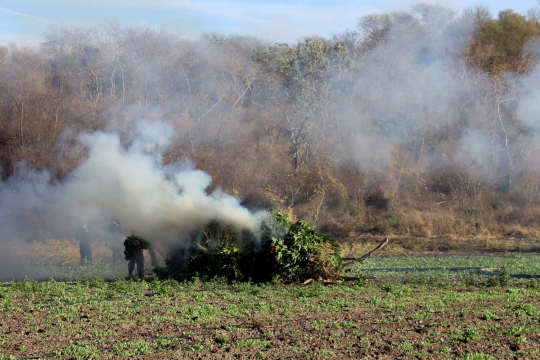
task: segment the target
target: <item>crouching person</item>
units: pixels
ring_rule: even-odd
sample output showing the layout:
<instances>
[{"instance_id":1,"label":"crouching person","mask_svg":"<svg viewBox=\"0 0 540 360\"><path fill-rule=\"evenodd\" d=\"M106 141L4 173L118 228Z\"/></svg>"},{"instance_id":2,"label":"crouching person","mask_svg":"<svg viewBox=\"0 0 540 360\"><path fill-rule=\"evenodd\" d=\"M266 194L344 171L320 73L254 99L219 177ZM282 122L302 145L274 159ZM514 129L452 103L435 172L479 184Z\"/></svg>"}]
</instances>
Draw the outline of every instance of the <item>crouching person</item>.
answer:
<instances>
[{"instance_id":1,"label":"crouching person","mask_svg":"<svg viewBox=\"0 0 540 360\"><path fill-rule=\"evenodd\" d=\"M157 266L157 258L154 250L149 241L142 237L132 233L132 235L126 238L124 242L124 249L125 258L128 262L128 279L134 279L133 271L137 266L137 279L144 279L144 257L143 250L148 250L151 258L151 262L152 266Z\"/></svg>"}]
</instances>

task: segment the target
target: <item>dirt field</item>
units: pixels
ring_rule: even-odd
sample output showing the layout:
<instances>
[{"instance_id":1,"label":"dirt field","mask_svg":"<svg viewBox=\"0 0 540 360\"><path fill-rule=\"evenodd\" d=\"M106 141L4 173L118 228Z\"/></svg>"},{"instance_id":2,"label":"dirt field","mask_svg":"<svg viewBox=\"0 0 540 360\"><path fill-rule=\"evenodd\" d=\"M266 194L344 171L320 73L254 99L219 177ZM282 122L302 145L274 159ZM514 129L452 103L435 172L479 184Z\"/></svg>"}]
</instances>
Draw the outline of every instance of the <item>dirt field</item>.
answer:
<instances>
[{"instance_id":1,"label":"dirt field","mask_svg":"<svg viewBox=\"0 0 540 360\"><path fill-rule=\"evenodd\" d=\"M495 276L488 278L446 282L435 278L413 277L404 280L364 281L353 284L325 285L318 283L306 285L266 285L203 283L180 284L173 281L142 282L90 280L80 279L74 283L25 281L5 284L0 288L0 359L27 359L32 358L85 359L129 357L139 359L267 358L272 359L297 358L410 358L443 359L540 358L540 285L537 280L514 280Z\"/></svg>"}]
</instances>

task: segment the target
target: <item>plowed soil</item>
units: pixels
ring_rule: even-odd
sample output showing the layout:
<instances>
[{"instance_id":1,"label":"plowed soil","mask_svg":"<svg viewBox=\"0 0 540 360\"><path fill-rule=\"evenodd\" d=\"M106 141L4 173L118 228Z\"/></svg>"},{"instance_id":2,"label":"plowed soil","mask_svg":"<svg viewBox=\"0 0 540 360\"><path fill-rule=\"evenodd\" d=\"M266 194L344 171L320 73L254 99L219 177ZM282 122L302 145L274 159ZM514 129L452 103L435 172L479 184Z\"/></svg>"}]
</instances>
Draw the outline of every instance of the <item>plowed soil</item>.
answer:
<instances>
[{"instance_id":1,"label":"plowed soil","mask_svg":"<svg viewBox=\"0 0 540 360\"><path fill-rule=\"evenodd\" d=\"M152 292L125 295L107 299L59 303L52 297L13 295L11 300L4 297L0 315L0 354L21 359L52 357L60 359L82 358L187 359L243 359L266 358L270 359L305 358L389 359L401 358L438 359L454 358L470 354L488 354L496 358L540 358L540 317L538 292L528 286L487 288L483 287L454 285L440 287L388 283L384 284L324 286L320 284L279 286L261 288L253 286L235 290L227 287L212 290L188 289L168 293ZM88 297L96 295L89 289Z\"/></svg>"}]
</instances>

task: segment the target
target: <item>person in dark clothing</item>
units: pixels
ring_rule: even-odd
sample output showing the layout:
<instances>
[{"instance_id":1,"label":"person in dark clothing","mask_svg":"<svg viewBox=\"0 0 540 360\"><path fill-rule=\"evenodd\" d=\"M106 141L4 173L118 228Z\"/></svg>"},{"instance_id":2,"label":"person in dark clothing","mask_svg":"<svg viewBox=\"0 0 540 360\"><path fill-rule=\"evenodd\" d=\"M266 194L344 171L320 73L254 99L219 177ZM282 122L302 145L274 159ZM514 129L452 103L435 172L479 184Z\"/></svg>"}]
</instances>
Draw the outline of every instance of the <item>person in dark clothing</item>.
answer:
<instances>
[{"instance_id":1,"label":"person in dark clothing","mask_svg":"<svg viewBox=\"0 0 540 360\"><path fill-rule=\"evenodd\" d=\"M90 244L90 239L88 231L86 224L83 224L76 233L75 238L79 241L80 259L80 264L82 265L87 262L88 263L92 263L92 252Z\"/></svg>"},{"instance_id":2,"label":"person in dark clothing","mask_svg":"<svg viewBox=\"0 0 540 360\"><path fill-rule=\"evenodd\" d=\"M124 249L125 258L128 262L128 279L134 279L133 273L136 264L137 268L137 275L138 279L144 279L144 257L143 250L148 249L151 259L152 266L157 266L157 258L154 250L150 243L144 238L133 233L132 235L126 238L124 242Z\"/></svg>"},{"instance_id":3,"label":"person in dark clothing","mask_svg":"<svg viewBox=\"0 0 540 360\"><path fill-rule=\"evenodd\" d=\"M111 234L108 243L108 245L112 252L112 263L114 264L118 263L121 259L122 251L123 250L122 245L122 240L123 238L122 231L119 220L112 220L110 227L110 232Z\"/></svg>"}]
</instances>

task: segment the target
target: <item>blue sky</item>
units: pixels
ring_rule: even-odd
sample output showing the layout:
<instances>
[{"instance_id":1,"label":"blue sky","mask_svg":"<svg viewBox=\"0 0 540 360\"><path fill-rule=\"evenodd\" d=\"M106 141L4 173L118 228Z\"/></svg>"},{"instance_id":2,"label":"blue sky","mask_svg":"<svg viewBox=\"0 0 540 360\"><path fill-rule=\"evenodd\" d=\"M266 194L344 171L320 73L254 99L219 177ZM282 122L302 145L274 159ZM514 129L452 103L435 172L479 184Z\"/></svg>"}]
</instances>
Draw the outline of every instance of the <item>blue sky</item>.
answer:
<instances>
[{"instance_id":1,"label":"blue sky","mask_svg":"<svg viewBox=\"0 0 540 360\"><path fill-rule=\"evenodd\" d=\"M195 37L204 32L213 32L256 36L275 42L297 42L304 36L315 35L328 36L332 33L355 28L358 19L364 15L376 12L410 10L411 6L420 2L442 5L460 11L468 7L479 5L487 6L495 17L500 10L509 8L526 15L527 10L539 6L537 0L506 1L498 0L426 0L422 1L404 0L361 1L345 0L265 0L202 0L198 1L192 0L0 0L0 44L5 45L11 42L21 45L31 46L37 44L50 28L56 26L79 27L94 27L113 21L123 26L138 26L149 27L156 30L166 29L187 37Z\"/></svg>"}]
</instances>

